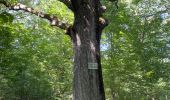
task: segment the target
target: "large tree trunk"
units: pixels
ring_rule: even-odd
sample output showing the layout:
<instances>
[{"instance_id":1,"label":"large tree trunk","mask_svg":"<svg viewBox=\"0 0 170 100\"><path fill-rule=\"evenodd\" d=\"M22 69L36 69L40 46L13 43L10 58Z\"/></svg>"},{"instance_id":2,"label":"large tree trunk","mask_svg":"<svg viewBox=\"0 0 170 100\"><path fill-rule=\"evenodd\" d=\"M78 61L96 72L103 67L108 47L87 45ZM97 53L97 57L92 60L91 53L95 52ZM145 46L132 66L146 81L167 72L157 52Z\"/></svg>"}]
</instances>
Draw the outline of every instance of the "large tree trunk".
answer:
<instances>
[{"instance_id":1,"label":"large tree trunk","mask_svg":"<svg viewBox=\"0 0 170 100\"><path fill-rule=\"evenodd\" d=\"M73 9L75 18L74 24L72 29L71 36L73 43L74 51L75 55L74 60L74 64L73 75L74 73L73 82L73 100L105 100L105 95L104 91L102 73L100 57L100 39L101 31L99 28L99 17L100 15L98 9L100 4L99 0L72 0Z\"/></svg>"}]
</instances>

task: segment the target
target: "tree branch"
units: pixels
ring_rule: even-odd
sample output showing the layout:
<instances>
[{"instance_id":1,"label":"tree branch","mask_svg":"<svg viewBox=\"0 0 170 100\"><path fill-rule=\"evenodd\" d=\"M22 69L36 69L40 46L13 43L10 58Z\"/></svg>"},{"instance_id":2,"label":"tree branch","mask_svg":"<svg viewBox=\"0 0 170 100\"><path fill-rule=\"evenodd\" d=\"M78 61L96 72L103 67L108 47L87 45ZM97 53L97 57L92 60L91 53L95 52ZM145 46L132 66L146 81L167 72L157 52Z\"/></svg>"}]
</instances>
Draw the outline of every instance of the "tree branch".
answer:
<instances>
[{"instance_id":1,"label":"tree branch","mask_svg":"<svg viewBox=\"0 0 170 100\"><path fill-rule=\"evenodd\" d=\"M73 10L71 0L58 0L61 2L65 4L69 9Z\"/></svg>"},{"instance_id":2,"label":"tree branch","mask_svg":"<svg viewBox=\"0 0 170 100\"><path fill-rule=\"evenodd\" d=\"M27 6L20 3L19 3L15 5L11 5L4 1L0 1L1 4L3 4L8 8L10 9L8 10L13 10L17 11L20 10L33 14L38 16L39 17L49 20L49 21L51 24L51 26L56 26L62 29L66 30L72 25L70 25L67 23L63 22L58 19L59 18L53 15L47 14L46 14L42 12L39 12L32 8L28 7Z\"/></svg>"}]
</instances>

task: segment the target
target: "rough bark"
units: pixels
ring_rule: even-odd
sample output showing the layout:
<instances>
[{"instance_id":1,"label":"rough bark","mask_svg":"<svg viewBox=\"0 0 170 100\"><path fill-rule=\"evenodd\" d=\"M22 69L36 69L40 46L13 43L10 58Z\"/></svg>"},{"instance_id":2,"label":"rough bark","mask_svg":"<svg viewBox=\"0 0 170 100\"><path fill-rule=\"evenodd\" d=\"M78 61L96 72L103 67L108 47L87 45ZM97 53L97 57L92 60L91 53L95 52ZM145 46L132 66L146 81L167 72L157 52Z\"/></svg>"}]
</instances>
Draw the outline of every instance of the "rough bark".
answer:
<instances>
[{"instance_id":1,"label":"rough bark","mask_svg":"<svg viewBox=\"0 0 170 100\"><path fill-rule=\"evenodd\" d=\"M71 34L70 35L72 39L75 56L74 59L74 67L73 72L74 70L73 87L73 100L105 100L105 95L104 91L102 73L100 57L100 41L101 33L102 29L105 24L105 20L103 18L103 21L99 20L100 14L99 8L100 4L99 0L72 0L73 11L74 13L75 19ZM97 65L97 69L93 69L89 68L91 63L95 65Z\"/></svg>"}]
</instances>

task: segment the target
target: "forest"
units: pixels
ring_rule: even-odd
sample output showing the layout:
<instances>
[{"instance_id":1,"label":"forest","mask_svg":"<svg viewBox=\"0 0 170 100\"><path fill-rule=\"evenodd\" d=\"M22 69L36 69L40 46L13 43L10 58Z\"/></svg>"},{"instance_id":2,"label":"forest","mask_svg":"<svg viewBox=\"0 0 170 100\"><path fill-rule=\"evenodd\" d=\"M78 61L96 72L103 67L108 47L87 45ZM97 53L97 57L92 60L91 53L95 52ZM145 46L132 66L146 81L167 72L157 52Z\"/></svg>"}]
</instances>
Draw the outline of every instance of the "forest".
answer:
<instances>
[{"instance_id":1,"label":"forest","mask_svg":"<svg viewBox=\"0 0 170 100\"><path fill-rule=\"evenodd\" d=\"M170 0L0 0L0 100L170 100Z\"/></svg>"}]
</instances>

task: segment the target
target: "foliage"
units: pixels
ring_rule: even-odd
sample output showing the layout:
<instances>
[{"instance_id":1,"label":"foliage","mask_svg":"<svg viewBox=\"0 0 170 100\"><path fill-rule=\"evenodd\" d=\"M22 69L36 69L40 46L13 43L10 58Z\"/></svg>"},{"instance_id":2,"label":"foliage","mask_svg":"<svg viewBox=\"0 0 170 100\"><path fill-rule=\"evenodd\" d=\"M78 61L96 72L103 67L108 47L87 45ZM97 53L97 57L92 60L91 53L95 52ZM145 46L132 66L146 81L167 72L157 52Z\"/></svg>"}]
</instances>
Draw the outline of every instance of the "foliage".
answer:
<instances>
[{"instance_id":1,"label":"foliage","mask_svg":"<svg viewBox=\"0 0 170 100\"><path fill-rule=\"evenodd\" d=\"M167 13L159 11L160 12L151 9L155 2L150 1L150 6L148 5L149 8L141 8L141 5L147 5L146 2L141 2L136 5L132 4L124 4L123 2L119 5L119 9L117 10L112 9L112 5L108 4L110 10L106 15L111 22L109 26L105 31L103 39L104 47L105 45L108 49L104 50L103 53L104 78L105 80L106 94L110 93L109 98L121 100L138 100L136 99L147 100L153 98L163 98L160 100L165 100L167 95L169 96L169 74L170 76L169 69L169 42L170 35L169 30L166 30L169 25L169 20L163 19L161 15ZM166 6L166 2L161 5L157 1L157 6ZM138 10L144 11L140 13Z\"/></svg>"},{"instance_id":2,"label":"foliage","mask_svg":"<svg viewBox=\"0 0 170 100\"><path fill-rule=\"evenodd\" d=\"M17 99L26 100L50 100L63 99L67 99L71 93L71 88L72 72L70 72L72 65L72 60L71 62L72 55L71 44L69 39L67 36L63 36L63 31L55 28L49 27L47 21L42 20L35 16L28 14L24 14L13 12L7 13L9 12L2 12L0 18L0 39L1 37L0 46L0 76L1 80L0 81L0 97L6 100L13 100Z\"/></svg>"}]
</instances>

